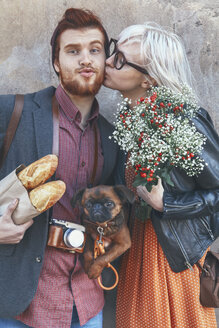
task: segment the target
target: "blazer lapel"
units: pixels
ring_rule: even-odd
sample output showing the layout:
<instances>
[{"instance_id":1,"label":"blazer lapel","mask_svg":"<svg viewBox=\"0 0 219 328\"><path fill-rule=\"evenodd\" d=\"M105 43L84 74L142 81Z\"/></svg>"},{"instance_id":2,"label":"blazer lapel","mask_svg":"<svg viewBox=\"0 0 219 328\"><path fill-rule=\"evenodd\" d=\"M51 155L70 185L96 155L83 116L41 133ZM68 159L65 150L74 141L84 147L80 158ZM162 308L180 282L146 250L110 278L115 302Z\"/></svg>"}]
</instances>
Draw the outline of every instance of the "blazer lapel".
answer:
<instances>
[{"instance_id":1,"label":"blazer lapel","mask_svg":"<svg viewBox=\"0 0 219 328\"><path fill-rule=\"evenodd\" d=\"M34 119L34 123L36 139L36 145L38 153L38 159L48 154L52 154L53 132L52 107L52 96L54 93L54 88L49 88L49 89L44 90L48 92L40 92L36 94L34 100L37 105L37 107L33 113Z\"/></svg>"}]
</instances>

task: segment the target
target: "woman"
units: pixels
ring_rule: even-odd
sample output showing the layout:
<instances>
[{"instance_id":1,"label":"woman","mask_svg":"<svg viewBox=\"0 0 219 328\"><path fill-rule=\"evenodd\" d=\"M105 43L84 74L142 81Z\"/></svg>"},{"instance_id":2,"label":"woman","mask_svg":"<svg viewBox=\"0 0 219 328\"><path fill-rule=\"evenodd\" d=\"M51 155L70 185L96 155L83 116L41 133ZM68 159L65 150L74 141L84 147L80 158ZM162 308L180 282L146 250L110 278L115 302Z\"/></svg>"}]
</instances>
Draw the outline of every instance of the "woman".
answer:
<instances>
[{"instance_id":1,"label":"woman","mask_svg":"<svg viewBox=\"0 0 219 328\"><path fill-rule=\"evenodd\" d=\"M203 263L207 249L219 234L219 174L218 167L219 149L218 136L213 127L210 117L204 109L200 109L194 122L198 130L206 136L207 140L201 156L207 164L201 174L197 177L188 177L182 170L172 169L171 177L175 187L160 182L149 193L145 187L140 186L135 190L132 185L134 178L133 170L129 165L125 171L125 181L129 188L135 191L140 198L153 207L150 219L141 221L135 217L132 229L132 247L122 258L117 303L117 328L144 328L161 327L189 328L193 327L212 328L217 326L213 309L201 306L199 300L199 278L200 272L196 262ZM105 86L120 91L124 97L131 99L131 108L135 105L137 100L142 97L146 97L152 86L166 86L176 92L180 92L182 83L192 88L192 77L185 51L178 37L174 34L166 31L157 25L147 24L127 27L119 36L119 40L110 40L114 48L106 62L106 71ZM121 171L119 177L119 183L123 183Z\"/></svg>"}]
</instances>

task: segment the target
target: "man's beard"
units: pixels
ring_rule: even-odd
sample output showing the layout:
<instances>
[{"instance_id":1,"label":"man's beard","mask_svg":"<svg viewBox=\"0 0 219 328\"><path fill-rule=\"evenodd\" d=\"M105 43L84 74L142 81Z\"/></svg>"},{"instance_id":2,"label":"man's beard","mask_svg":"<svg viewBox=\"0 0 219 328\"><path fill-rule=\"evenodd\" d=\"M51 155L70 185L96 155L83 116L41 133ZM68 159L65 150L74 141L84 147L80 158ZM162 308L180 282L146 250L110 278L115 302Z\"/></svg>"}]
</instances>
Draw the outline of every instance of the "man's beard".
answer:
<instances>
[{"instance_id":1,"label":"man's beard","mask_svg":"<svg viewBox=\"0 0 219 328\"><path fill-rule=\"evenodd\" d=\"M103 83L104 79L104 72L96 76L96 77L95 81L91 84L86 83L86 79L85 77L84 80L84 84L83 84L76 80L73 80L73 81L67 78L65 78L63 73L60 69L59 75L60 73L60 77L61 83L64 89L68 93L72 95L84 96L88 96L92 95L95 96L98 92L100 88ZM89 81L89 77L87 80L88 81Z\"/></svg>"}]
</instances>

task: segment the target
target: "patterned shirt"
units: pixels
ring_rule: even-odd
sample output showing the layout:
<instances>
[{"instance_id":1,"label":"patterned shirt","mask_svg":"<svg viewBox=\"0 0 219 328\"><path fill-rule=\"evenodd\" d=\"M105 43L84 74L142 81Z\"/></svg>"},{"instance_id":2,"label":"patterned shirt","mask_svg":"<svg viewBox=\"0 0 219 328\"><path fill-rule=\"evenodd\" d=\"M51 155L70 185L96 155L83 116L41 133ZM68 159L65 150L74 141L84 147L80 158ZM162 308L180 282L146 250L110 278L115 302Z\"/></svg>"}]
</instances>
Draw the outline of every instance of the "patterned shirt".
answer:
<instances>
[{"instance_id":1,"label":"patterned shirt","mask_svg":"<svg viewBox=\"0 0 219 328\"><path fill-rule=\"evenodd\" d=\"M87 321L96 315L103 308L104 302L104 295L96 280L90 280L84 271L81 263L79 254L73 254L51 247L46 246L43 265L39 280L38 287L35 296L30 305L23 313L15 318L32 327L43 328L69 328L71 324L73 305L75 304L79 315L80 325L84 325ZM94 163L94 147L95 143L94 134L94 124L97 124L97 119L99 112L98 104L95 98L91 111L91 114L86 127L83 131L80 127L81 117L80 112L64 91L59 85L56 91L56 97L59 104L59 162L56 174L56 180L60 179L66 183L66 191L63 197L53 206L53 217L59 219L80 223L79 211L77 208L73 210L70 203L72 197L76 191L87 186L90 182ZM98 163L95 184L98 184L101 174L103 166L103 158L99 131L97 128L98 134Z\"/></svg>"}]
</instances>

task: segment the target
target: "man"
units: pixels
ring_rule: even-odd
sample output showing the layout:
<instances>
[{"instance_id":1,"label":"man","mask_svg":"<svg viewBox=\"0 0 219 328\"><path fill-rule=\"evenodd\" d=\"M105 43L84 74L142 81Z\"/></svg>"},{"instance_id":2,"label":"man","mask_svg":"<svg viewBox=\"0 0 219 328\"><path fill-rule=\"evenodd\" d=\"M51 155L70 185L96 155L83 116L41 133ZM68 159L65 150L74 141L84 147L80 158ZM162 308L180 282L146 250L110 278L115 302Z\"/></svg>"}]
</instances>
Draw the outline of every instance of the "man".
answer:
<instances>
[{"instance_id":1,"label":"man","mask_svg":"<svg viewBox=\"0 0 219 328\"><path fill-rule=\"evenodd\" d=\"M65 13L54 32L51 42L52 48L52 61L56 72L59 76L60 84L57 89L51 87L32 94L25 95L24 106L21 120L6 159L0 173L0 180L22 163L26 165L52 152L53 137L52 106L52 98L54 93L59 106L59 162L55 177L64 181L67 186L66 192L59 202L53 207L52 214L47 211L32 221L19 226L14 225L11 216L19 201L12 202L0 220L0 318L0 327L15 327L60 328L79 327L79 322L82 327L102 327L102 310L104 303L103 292L96 280L89 280L83 269L77 253L73 254L57 248L46 246L47 242L49 216L58 219L80 223L78 209L71 209L70 200L76 191L91 184L112 184L112 177L118 154L117 145L107 137L112 134L112 127L99 113L98 104L95 97L103 81L106 52L108 48L108 37L98 18L91 12L78 9L70 8ZM0 128L0 147L3 140L13 108L15 96L0 96L0 109L1 115ZM94 171L95 155L96 148L97 163ZM96 169L96 173L92 182L92 174Z\"/></svg>"}]
</instances>

